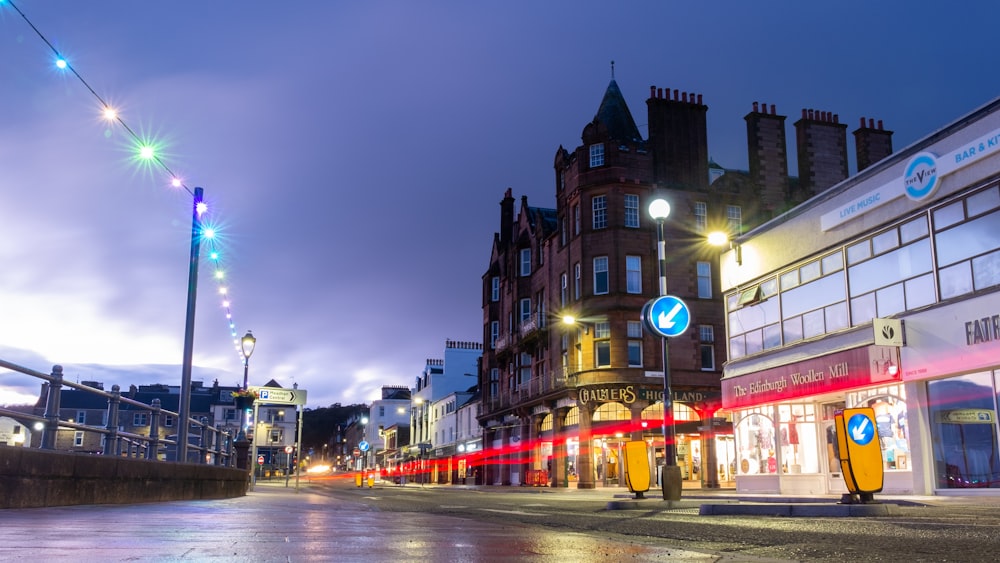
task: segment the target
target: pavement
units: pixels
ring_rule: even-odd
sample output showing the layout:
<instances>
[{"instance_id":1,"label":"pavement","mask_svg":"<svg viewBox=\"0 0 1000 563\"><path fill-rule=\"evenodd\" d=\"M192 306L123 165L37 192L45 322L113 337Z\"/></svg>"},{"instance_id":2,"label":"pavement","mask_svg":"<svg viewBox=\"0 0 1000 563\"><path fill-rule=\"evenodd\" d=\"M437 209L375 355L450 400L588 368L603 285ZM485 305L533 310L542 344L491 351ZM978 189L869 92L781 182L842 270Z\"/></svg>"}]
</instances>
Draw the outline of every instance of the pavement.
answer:
<instances>
[{"instance_id":1,"label":"pavement","mask_svg":"<svg viewBox=\"0 0 1000 563\"><path fill-rule=\"evenodd\" d=\"M644 510L699 509L699 515L749 515L795 517L866 517L899 515L901 506L995 506L1000 512L1000 497L988 490L985 494L913 495L889 495L875 494L871 503L847 503L841 494L791 495L756 493L741 493L731 488L702 489L698 488L684 488L680 500L664 501L660 489L652 489L643 493L641 499L624 487L613 487L598 486L592 489L537 487L524 486L518 487L482 485L420 485L410 483L406 487L445 488L462 488L484 490L528 492L542 494L566 494L599 500L608 499L607 510ZM378 482L375 487L393 487L400 486L388 482Z\"/></svg>"}]
</instances>

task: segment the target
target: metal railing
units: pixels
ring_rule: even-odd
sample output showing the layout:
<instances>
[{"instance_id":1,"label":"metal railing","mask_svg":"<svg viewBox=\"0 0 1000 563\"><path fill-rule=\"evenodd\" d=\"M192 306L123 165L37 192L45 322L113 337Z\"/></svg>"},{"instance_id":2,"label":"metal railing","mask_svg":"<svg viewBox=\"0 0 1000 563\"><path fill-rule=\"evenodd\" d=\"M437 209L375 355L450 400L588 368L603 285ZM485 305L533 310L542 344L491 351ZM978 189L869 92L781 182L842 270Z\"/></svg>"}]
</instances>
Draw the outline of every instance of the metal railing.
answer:
<instances>
[{"instance_id":1,"label":"metal railing","mask_svg":"<svg viewBox=\"0 0 1000 563\"><path fill-rule=\"evenodd\" d=\"M153 399L150 405L122 396L118 385L113 385L111 392L63 380L63 366L54 365L51 374L46 374L0 359L0 367L48 382L43 416L0 407L0 415L42 425L42 435L39 445L40 449L57 450L57 433L61 429L98 433L103 436L103 454L151 460L160 460L161 445L168 452L177 450L177 441L159 436L160 420L163 415L170 415L179 420L178 413L160 408L160 399ZM234 466L235 462L232 436L226 431L209 425L207 416L197 419L191 418L186 422L200 430L198 443L189 443L188 450L198 452L197 463ZM108 401L106 423L103 427L76 423L70 419L63 420L60 416L60 401L63 387L103 397ZM149 414L149 435L123 431L119 425L120 407L123 403Z\"/></svg>"}]
</instances>

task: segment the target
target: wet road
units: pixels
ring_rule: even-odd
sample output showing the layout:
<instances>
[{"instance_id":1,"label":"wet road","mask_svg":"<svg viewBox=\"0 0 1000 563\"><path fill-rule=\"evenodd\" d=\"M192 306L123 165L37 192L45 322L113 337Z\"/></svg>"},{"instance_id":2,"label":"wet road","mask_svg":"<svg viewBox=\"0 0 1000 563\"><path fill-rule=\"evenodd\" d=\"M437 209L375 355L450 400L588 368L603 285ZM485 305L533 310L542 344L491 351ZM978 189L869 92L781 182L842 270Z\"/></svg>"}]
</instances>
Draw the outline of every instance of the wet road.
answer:
<instances>
[{"instance_id":1,"label":"wet road","mask_svg":"<svg viewBox=\"0 0 1000 563\"><path fill-rule=\"evenodd\" d=\"M314 561L363 562L594 561L719 561L720 557L696 550L677 549L638 538L545 528L514 522L469 519L432 513L379 510L369 504L303 490L298 493L280 486L260 485L246 497L234 499L147 504L58 507L0 511L0 561L254 561L279 562ZM737 556L721 558L727 561L760 561Z\"/></svg>"},{"instance_id":2,"label":"wet road","mask_svg":"<svg viewBox=\"0 0 1000 563\"><path fill-rule=\"evenodd\" d=\"M685 491L690 507L667 509L661 499L647 498L629 510L608 510L609 501L626 496L621 489L581 491L568 489L421 487L384 485L359 489L348 479L308 483L298 492L279 483L260 483L246 498L133 505L80 506L0 511L0 561L225 561L270 562L321 561L355 562L676 561L996 561L1000 548L1000 498L929 499L927 503L907 503L893 516L873 518L802 518L699 515L699 502L709 502Z\"/></svg>"}]
</instances>

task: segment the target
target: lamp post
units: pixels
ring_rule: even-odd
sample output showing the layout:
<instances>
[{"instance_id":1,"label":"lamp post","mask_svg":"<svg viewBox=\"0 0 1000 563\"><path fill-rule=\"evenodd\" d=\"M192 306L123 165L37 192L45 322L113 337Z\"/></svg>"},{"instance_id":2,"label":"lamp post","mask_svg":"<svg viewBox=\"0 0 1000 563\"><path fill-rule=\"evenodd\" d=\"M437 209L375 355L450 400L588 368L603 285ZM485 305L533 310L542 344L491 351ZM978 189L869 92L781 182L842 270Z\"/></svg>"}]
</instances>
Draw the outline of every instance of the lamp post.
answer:
<instances>
[{"instance_id":1,"label":"lamp post","mask_svg":"<svg viewBox=\"0 0 1000 563\"><path fill-rule=\"evenodd\" d=\"M239 419L239 428L234 445L236 456L236 464L239 469L248 469L247 464L247 457L251 445L247 438L245 429L246 423L246 410L249 406L237 399L236 403ZM249 329L241 341L241 346L244 359L244 377L242 391L248 390L248 369L249 359L253 352L255 347L256 339L252 334Z\"/></svg>"},{"instance_id":2,"label":"lamp post","mask_svg":"<svg viewBox=\"0 0 1000 563\"><path fill-rule=\"evenodd\" d=\"M244 368L243 389L247 389L248 385L248 366L249 360L255 348L256 338L252 335L252 331L248 330L241 340L241 346L244 359Z\"/></svg>"},{"instance_id":3,"label":"lamp post","mask_svg":"<svg viewBox=\"0 0 1000 563\"><path fill-rule=\"evenodd\" d=\"M664 463L661 479L663 500L680 500L681 487L680 468L676 464L676 459L674 429L672 424L668 424L668 417L672 418L673 408L667 338L661 335L661 346L663 366L663 423L662 427L664 442ZM657 223L657 247L659 286L659 297L667 296L664 224L670 212L670 204L662 198L657 198L649 204L649 214Z\"/></svg>"}]
</instances>

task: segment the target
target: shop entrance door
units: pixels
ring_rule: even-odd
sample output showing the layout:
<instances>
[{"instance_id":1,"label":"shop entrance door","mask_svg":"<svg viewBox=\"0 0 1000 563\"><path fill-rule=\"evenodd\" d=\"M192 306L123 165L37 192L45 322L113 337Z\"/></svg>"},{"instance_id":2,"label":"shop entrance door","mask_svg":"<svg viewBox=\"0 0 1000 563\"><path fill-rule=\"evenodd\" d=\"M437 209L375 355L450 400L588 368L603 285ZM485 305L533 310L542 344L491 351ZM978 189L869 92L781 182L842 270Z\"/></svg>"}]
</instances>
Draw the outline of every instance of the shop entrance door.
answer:
<instances>
[{"instance_id":1,"label":"shop entrance door","mask_svg":"<svg viewBox=\"0 0 1000 563\"><path fill-rule=\"evenodd\" d=\"M827 486L829 493L840 494L848 492L840 464L840 457L834 421L835 411L844 409L846 404L843 401L821 404L822 419L821 428L825 442L825 450L821 456L825 458L824 471L827 477Z\"/></svg>"}]
</instances>

